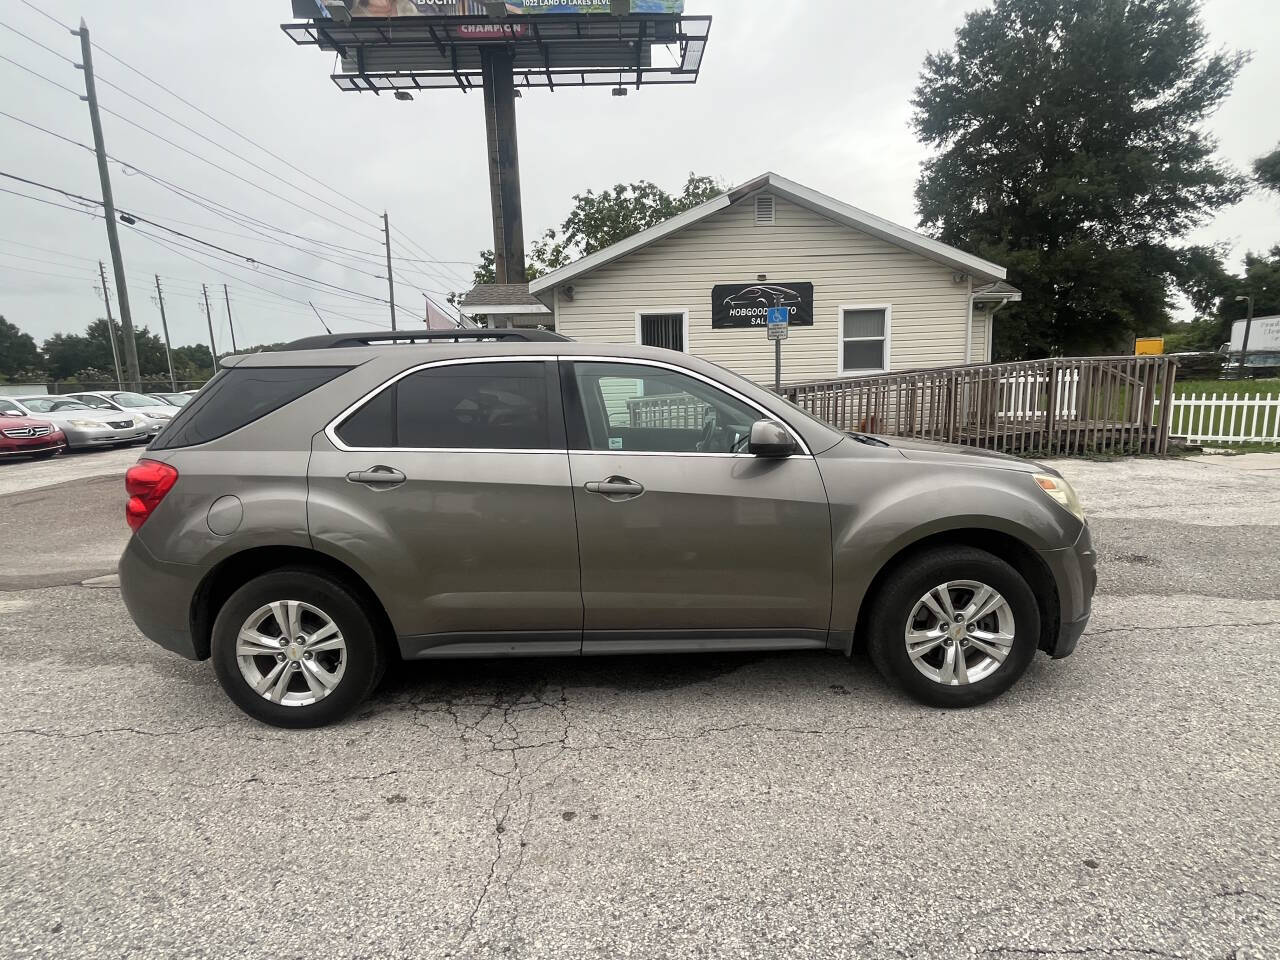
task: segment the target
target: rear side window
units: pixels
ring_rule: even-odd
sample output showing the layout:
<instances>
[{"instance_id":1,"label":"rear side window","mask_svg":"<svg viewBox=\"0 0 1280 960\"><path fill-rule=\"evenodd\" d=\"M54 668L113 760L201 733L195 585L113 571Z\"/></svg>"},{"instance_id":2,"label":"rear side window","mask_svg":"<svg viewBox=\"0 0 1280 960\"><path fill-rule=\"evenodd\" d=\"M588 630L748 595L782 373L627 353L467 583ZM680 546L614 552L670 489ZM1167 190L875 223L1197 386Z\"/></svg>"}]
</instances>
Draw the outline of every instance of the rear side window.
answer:
<instances>
[{"instance_id":1,"label":"rear side window","mask_svg":"<svg viewBox=\"0 0 1280 960\"><path fill-rule=\"evenodd\" d=\"M343 422L335 432L344 445L353 448L483 449L492 450L542 450L563 448L560 436L554 430L552 382L544 362L506 362L448 365L414 372L378 394Z\"/></svg>"},{"instance_id":2,"label":"rear side window","mask_svg":"<svg viewBox=\"0 0 1280 960\"><path fill-rule=\"evenodd\" d=\"M222 371L183 408L153 442L152 449L167 449L197 445L225 436L285 406L346 372L349 367L238 367Z\"/></svg>"}]
</instances>

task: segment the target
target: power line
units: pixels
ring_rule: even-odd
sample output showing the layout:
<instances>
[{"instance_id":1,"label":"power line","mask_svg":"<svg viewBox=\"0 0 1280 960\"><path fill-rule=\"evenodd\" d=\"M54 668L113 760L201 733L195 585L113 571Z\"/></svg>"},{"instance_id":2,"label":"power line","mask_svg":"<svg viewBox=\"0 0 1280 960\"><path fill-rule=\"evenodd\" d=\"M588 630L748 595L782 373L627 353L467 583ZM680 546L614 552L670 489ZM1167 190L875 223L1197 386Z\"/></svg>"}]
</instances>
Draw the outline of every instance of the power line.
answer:
<instances>
[{"instance_id":1,"label":"power line","mask_svg":"<svg viewBox=\"0 0 1280 960\"><path fill-rule=\"evenodd\" d=\"M138 214L121 209L122 219L126 217L149 225L245 262L304 280L321 286L378 302L387 302L382 298L355 290L282 268L199 238ZM0 170L0 176L28 185L54 192L68 198L100 206L101 202L66 190Z\"/></svg>"},{"instance_id":2,"label":"power line","mask_svg":"<svg viewBox=\"0 0 1280 960\"><path fill-rule=\"evenodd\" d=\"M0 21L0 26L19 36L53 55L66 61L74 66L76 61L17 29L11 25Z\"/></svg>"},{"instance_id":3,"label":"power line","mask_svg":"<svg viewBox=\"0 0 1280 960\"><path fill-rule=\"evenodd\" d=\"M102 82L150 109L201 139L221 149L262 173L282 182L301 193L324 204L339 213L367 226L371 225L328 201L297 186L290 181L270 171L203 134L145 100L104 78L98 77ZM102 110L158 139L172 147L278 199L310 214L321 218L345 230L351 229L298 203L278 196L261 185L249 180L161 135L126 116L103 105ZM452 282L465 283L469 282L448 265L453 264L466 264L468 261L441 261L412 240L403 230L397 227L395 232L400 235L403 242L415 248L426 259L392 258L422 264L432 263L440 266L442 271L436 278ZM274 158L294 168L288 161L281 157L191 104L118 57L103 48L98 43L93 43L94 48L100 50L112 59L156 85L168 93ZM33 69L1 55L0 58L65 91L79 97L77 92ZM76 61L59 53L7 24L0 24L8 29L54 55L74 65ZM4 115L71 143L89 149L86 145L76 142L9 114ZM333 193L366 210L369 208L334 189L326 186ZM417 288L420 293L432 300L427 291ZM368 240L375 239L356 232L356 235ZM424 271L422 275L429 278L435 275ZM436 307L445 309L437 302ZM326 243L312 240L313 243Z\"/></svg>"}]
</instances>

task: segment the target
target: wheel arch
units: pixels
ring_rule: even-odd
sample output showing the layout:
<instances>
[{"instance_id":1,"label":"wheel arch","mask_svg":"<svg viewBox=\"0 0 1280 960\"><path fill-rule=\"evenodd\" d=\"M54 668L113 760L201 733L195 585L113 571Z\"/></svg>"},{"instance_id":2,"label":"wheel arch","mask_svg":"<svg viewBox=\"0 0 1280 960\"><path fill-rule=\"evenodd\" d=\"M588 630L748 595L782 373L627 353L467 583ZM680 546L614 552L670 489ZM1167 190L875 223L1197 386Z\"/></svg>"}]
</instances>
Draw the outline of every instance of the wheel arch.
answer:
<instances>
[{"instance_id":1,"label":"wheel arch","mask_svg":"<svg viewBox=\"0 0 1280 960\"><path fill-rule=\"evenodd\" d=\"M203 660L210 658L213 626L219 611L233 593L245 584L263 574L286 568L312 571L339 581L356 595L370 614L376 634L388 655L398 656L394 630L384 605L366 581L353 569L341 561L323 553L302 547L288 546L266 546L247 549L224 558L206 574L193 595L190 611L190 628L197 658Z\"/></svg>"},{"instance_id":2,"label":"wheel arch","mask_svg":"<svg viewBox=\"0 0 1280 960\"><path fill-rule=\"evenodd\" d=\"M983 527L962 527L933 532L898 547L879 568L859 599L854 629L846 638L845 652L850 654L855 647L865 648L866 612L886 578L914 557L941 547L962 546L983 550L1005 561L1025 578L1036 598L1040 616L1041 627L1038 648L1050 652L1055 646L1060 625L1060 605L1057 583L1050 569L1038 552L1024 541L1007 532Z\"/></svg>"}]
</instances>

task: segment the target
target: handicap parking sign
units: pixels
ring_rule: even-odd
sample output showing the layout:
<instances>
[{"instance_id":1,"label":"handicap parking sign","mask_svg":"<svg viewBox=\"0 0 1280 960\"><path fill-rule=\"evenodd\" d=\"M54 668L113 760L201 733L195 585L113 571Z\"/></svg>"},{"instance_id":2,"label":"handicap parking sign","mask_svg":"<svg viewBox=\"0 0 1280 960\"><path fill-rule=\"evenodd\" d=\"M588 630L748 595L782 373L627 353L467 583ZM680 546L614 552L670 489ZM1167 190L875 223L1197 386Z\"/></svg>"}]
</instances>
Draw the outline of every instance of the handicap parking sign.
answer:
<instances>
[{"instance_id":1,"label":"handicap parking sign","mask_svg":"<svg viewBox=\"0 0 1280 960\"><path fill-rule=\"evenodd\" d=\"M788 307L770 307L767 312L767 331L770 339L786 339L789 333L790 311Z\"/></svg>"}]
</instances>

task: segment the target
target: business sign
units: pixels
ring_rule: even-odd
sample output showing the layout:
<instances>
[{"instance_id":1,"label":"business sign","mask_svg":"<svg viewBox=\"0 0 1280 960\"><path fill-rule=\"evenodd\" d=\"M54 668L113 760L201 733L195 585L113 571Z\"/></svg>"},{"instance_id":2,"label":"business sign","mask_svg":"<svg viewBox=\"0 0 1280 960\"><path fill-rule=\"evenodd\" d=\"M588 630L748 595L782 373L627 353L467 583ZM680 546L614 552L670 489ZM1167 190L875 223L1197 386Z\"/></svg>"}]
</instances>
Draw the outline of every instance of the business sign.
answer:
<instances>
[{"instance_id":1,"label":"business sign","mask_svg":"<svg viewBox=\"0 0 1280 960\"><path fill-rule=\"evenodd\" d=\"M353 18L373 18L431 16L489 16L491 6L499 6L480 0L342 0ZM509 15L565 14L608 14L614 12L616 5L610 0L577 0L571 3L560 0L507 0L502 4ZM682 14L684 9L684 0L629 0L629 5L621 4L624 13L628 8L633 13Z\"/></svg>"},{"instance_id":2,"label":"business sign","mask_svg":"<svg viewBox=\"0 0 1280 960\"><path fill-rule=\"evenodd\" d=\"M713 287L712 322L713 329L760 328L768 326L770 308L785 309L789 318L789 326L812 326L814 322L813 300L814 296L812 282L770 282L750 284L721 284Z\"/></svg>"}]
</instances>

